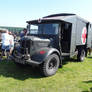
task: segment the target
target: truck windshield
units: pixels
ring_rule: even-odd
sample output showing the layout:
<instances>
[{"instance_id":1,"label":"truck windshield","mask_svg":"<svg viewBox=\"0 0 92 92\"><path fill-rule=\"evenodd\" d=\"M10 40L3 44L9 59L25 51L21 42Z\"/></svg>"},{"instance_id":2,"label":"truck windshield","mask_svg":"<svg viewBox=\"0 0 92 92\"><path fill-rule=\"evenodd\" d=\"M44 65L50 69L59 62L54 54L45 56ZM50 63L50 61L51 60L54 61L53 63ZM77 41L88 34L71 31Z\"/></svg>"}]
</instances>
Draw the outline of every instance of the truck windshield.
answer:
<instances>
[{"instance_id":1,"label":"truck windshield","mask_svg":"<svg viewBox=\"0 0 92 92\"><path fill-rule=\"evenodd\" d=\"M30 27L30 32L28 33L33 34L43 34L54 35L58 34L59 24L31 24Z\"/></svg>"}]
</instances>

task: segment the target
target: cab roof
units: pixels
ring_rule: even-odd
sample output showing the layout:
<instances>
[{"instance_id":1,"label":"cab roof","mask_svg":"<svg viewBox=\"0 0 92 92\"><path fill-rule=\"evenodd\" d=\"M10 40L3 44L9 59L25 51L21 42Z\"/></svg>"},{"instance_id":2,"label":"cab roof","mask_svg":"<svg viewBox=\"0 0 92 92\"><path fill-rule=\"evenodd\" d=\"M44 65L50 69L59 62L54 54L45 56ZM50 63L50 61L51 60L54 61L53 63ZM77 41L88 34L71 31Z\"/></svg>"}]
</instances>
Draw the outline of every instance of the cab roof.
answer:
<instances>
[{"instance_id":1,"label":"cab roof","mask_svg":"<svg viewBox=\"0 0 92 92\"><path fill-rule=\"evenodd\" d=\"M83 18L80 17L75 14L69 13L61 13L59 14L54 14L46 16L40 19L35 20L27 21L27 23L37 23L47 21L64 21L69 22L67 21L75 18L78 18L85 22L89 22L88 21L83 19Z\"/></svg>"}]
</instances>

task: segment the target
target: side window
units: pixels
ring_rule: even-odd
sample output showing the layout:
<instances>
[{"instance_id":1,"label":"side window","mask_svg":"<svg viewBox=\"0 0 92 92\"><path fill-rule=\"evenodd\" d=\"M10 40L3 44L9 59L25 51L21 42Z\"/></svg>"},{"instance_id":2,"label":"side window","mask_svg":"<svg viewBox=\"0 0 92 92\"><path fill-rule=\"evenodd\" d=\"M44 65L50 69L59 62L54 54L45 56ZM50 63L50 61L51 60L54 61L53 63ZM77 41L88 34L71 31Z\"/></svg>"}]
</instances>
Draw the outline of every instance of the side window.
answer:
<instances>
[{"instance_id":1,"label":"side window","mask_svg":"<svg viewBox=\"0 0 92 92\"><path fill-rule=\"evenodd\" d=\"M53 24L54 32L56 34L58 34L59 24Z\"/></svg>"},{"instance_id":2,"label":"side window","mask_svg":"<svg viewBox=\"0 0 92 92\"><path fill-rule=\"evenodd\" d=\"M37 34L38 32L38 26L36 25L31 25L30 29L31 27L30 32L30 34Z\"/></svg>"}]
</instances>

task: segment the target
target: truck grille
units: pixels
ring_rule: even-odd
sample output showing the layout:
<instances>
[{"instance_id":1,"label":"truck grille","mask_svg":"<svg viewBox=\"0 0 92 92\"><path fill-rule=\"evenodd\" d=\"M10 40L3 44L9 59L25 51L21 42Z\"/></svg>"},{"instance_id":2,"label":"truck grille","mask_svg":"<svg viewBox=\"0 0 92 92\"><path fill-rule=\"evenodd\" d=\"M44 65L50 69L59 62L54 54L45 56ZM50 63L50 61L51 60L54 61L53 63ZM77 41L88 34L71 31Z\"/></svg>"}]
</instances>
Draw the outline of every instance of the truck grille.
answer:
<instances>
[{"instance_id":1,"label":"truck grille","mask_svg":"<svg viewBox=\"0 0 92 92\"><path fill-rule=\"evenodd\" d=\"M31 41L29 40L21 40L20 45L21 43L21 53L24 54L25 54L27 49L28 49L28 53L30 53Z\"/></svg>"}]
</instances>

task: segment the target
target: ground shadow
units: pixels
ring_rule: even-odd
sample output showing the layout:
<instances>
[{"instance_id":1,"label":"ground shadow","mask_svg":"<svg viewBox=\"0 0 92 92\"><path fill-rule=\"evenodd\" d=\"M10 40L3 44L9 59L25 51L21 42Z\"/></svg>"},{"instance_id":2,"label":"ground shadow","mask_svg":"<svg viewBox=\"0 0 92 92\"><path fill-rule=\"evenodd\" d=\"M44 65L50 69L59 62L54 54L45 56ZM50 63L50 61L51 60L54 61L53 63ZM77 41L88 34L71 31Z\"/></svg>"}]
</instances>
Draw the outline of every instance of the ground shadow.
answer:
<instances>
[{"instance_id":1,"label":"ground shadow","mask_svg":"<svg viewBox=\"0 0 92 92\"><path fill-rule=\"evenodd\" d=\"M88 80L90 81L83 81L83 83L87 83L87 84L91 83L92 85L92 80ZM91 91L81 91L84 92L92 92L92 87L88 89Z\"/></svg>"},{"instance_id":2,"label":"ground shadow","mask_svg":"<svg viewBox=\"0 0 92 92\"><path fill-rule=\"evenodd\" d=\"M92 56L88 56L87 58L92 59Z\"/></svg>"},{"instance_id":3,"label":"ground shadow","mask_svg":"<svg viewBox=\"0 0 92 92\"><path fill-rule=\"evenodd\" d=\"M34 78L35 79L39 78L43 78L43 77L40 72L40 69L37 67L34 68L34 67L28 65L26 66L21 66L21 67L10 61L6 62L7 61L3 61L1 62L0 63L0 76L8 77L12 77L16 79L23 80L30 78Z\"/></svg>"},{"instance_id":4,"label":"ground shadow","mask_svg":"<svg viewBox=\"0 0 92 92\"><path fill-rule=\"evenodd\" d=\"M30 78L36 79L43 78L45 77L41 75L40 68L36 67L33 67L29 65L25 66L19 66L14 63L15 62L3 60L4 61L0 62L0 76L11 77L16 78L14 79L24 80ZM69 62L79 62L75 59L70 59L68 58L67 60L67 58L63 61L63 65L68 63Z\"/></svg>"},{"instance_id":5,"label":"ground shadow","mask_svg":"<svg viewBox=\"0 0 92 92\"><path fill-rule=\"evenodd\" d=\"M88 80L90 81L82 81L85 83L92 83L92 80Z\"/></svg>"},{"instance_id":6,"label":"ground shadow","mask_svg":"<svg viewBox=\"0 0 92 92\"><path fill-rule=\"evenodd\" d=\"M69 62L73 62L78 63L79 61L75 58L65 58L62 62L63 65L68 63Z\"/></svg>"},{"instance_id":7,"label":"ground shadow","mask_svg":"<svg viewBox=\"0 0 92 92\"><path fill-rule=\"evenodd\" d=\"M81 91L84 92L92 92L92 88L89 88L89 91Z\"/></svg>"}]
</instances>

